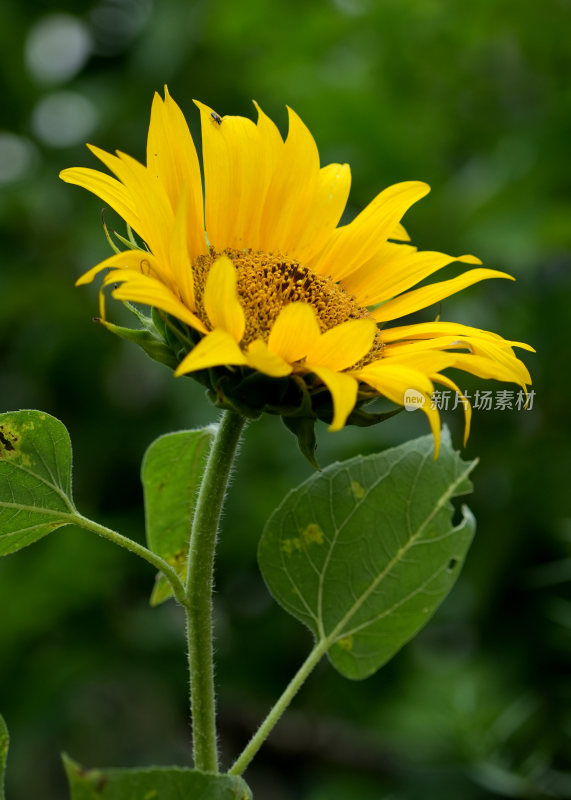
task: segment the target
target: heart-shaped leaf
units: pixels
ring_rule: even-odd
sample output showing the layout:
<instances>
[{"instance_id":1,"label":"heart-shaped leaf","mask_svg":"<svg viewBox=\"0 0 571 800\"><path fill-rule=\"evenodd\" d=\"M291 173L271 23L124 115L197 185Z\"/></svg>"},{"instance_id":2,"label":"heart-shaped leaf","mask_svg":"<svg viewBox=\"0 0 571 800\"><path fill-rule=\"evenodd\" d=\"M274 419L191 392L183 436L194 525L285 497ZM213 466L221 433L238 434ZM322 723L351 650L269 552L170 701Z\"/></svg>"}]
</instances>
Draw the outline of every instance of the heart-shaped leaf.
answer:
<instances>
[{"instance_id":1,"label":"heart-shaped leaf","mask_svg":"<svg viewBox=\"0 0 571 800\"><path fill-rule=\"evenodd\" d=\"M180 800L184 798L190 800L251 800L252 796L246 784L240 777L225 775L215 775L188 769L171 768L87 770L64 756L64 764L69 782L72 800Z\"/></svg>"},{"instance_id":2,"label":"heart-shaped leaf","mask_svg":"<svg viewBox=\"0 0 571 800\"><path fill-rule=\"evenodd\" d=\"M57 419L40 411L25 410L0 414L0 556L12 553L36 541L56 529L73 521L73 516L76 512L73 504L71 484L72 456L70 439L65 426Z\"/></svg>"},{"instance_id":3,"label":"heart-shaped leaf","mask_svg":"<svg viewBox=\"0 0 571 800\"><path fill-rule=\"evenodd\" d=\"M202 429L178 432L161 436L150 445L145 454L142 465L141 477L144 489L147 540L149 548L173 567L181 580L185 581L190 530L199 488L202 478L207 455L212 443L215 432L213 426ZM151 605L158 605L172 596L172 588L163 575L159 573L151 598Z\"/></svg>"},{"instance_id":4,"label":"heart-shaped leaf","mask_svg":"<svg viewBox=\"0 0 571 800\"><path fill-rule=\"evenodd\" d=\"M269 519L260 542L259 563L270 592L281 605L310 628L336 668L347 677L355 679L367 677L389 660L429 619L456 580L475 529L474 518L465 506L462 521L453 526L451 498L472 491L468 476L477 462L464 462L452 448L447 430L443 432L439 459L433 460L433 439L430 435L378 454L334 464L294 489Z\"/></svg>"}]
</instances>

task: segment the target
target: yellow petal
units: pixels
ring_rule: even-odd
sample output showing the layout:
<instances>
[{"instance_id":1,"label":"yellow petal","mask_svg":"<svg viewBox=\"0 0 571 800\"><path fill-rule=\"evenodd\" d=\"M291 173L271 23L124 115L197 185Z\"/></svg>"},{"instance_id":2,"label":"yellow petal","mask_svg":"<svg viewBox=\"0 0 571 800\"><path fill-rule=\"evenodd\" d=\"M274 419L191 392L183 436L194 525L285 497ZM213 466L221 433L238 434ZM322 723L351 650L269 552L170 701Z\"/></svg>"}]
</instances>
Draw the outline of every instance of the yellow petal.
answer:
<instances>
[{"instance_id":1,"label":"yellow petal","mask_svg":"<svg viewBox=\"0 0 571 800\"><path fill-rule=\"evenodd\" d=\"M313 201L305 219L300 219L298 229L297 236L288 249L288 255L303 263L308 263L314 255L321 250L334 231L344 211L350 191L351 175L349 164L331 164L320 169L317 187Z\"/></svg>"},{"instance_id":2,"label":"yellow petal","mask_svg":"<svg viewBox=\"0 0 571 800\"><path fill-rule=\"evenodd\" d=\"M234 338L228 333L221 329L216 329L206 335L180 363L175 372L176 376L203 369L220 366L230 365L247 365L247 360Z\"/></svg>"},{"instance_id":3,"label":"yellow petal","mask_svg":"<svg viewBox=\"0 0 571 800\"><path fill-rule=\"evenodd\" d=\"M383 352L383 358L400 363L414 359L439 356L444 360L449 358L449 366L453 366L458 354L481 356L504 367L518 383L530 383L531 379L527 368L524 363L517 358L512 349L503 342L498 346L494 340L471 337L438 337L438 338L388 345ZM467 349L468 353L449 352ZM438 366L438 370L445 368Z\"/></svg>"},{"instance_id":4,"label":"yellow petal","mask_svg":"<svg viewBox=\"0 0 571 800\"><path fill-rule=\"evenodd\" d=\"M470 337L452 336L440 336L438 337L385 344L385 348L383 352L383 357L400 359L400 358L411 354L429 351L436 351L450 349L464 349L472 352L472 347L471 342L474 340Z\"/></svg>"},{"instance_id":5,"label":"yellow petal","mask_svg":"<svg viewBox=\"0 0 571 800\"><path fill-rule=\"evenodd\" d=\"M193 270L189 252L188 235L189 231L187 225L188 216L186 186L182 185L175 216L174 226L170 242L169 253L169 259L174 277L175 284L185 304L192 310L196 309L195 300Z\"/></svg>"},{"instance_id":6,"label":"yellow petal","mask_svg":"<svg viewBox=\"0 0 571 800\"><path fill-rule=\"evenodd\" d=\"M282 159L285 145L277 126L263 111L258 104L254 101L255 106L258 113L257 127L258 133L258 150L256 168L256 172L259 176L259 182L257 190L259 194L255 202L255 209L252 217L248 235L251 240L249 246L258 250L263 249L261 240L262 236L261 228L266 200L273 182L276 170Z\"/></svg>"},{"instance_id":7,"label":"yellow petal","mask_svg":"<svg viewBox=\"0 0 571 800\"><path fill-rule=\"evenodd\" d=\"M284 146L284 142L278 129L274 122L265 114L257 102L253 101L258 114L257 126L259 133L259 137L260 147L264 155L263 159L267 166L270 174L272 174L278 163L283 153Z\"/></svg>"},{"instance_id":8,"label":"yellow petal","mask_svg":"<svg viewBox=\"0 0 571 800\"><path fill-rule=\"evenodd\" d=\"M495 270L482 268L470 270L455 278L449 280L436 283L408 292L386 303L371 313L379 321L387 321L401 317L427 307L480 281L492 278L503 278L514 280L509 274Z\"/></svg>"},{"instance_id":9,"label":"yellow petal","mask_svg":"<svg viewBox=\"0 0 571 800\"><path fill-rule=\"evenodd\" d=\"M119 152L116 157L98 148L88 144L89 149L112 170L125 186L130 196L136 199L136 206L140 224L136 230L165 268L168 264L169 241L174 224L174 213L165 189L156 177L141 164L126 154Z\"/></svg>"},{"instance_id":10,"label":"yellow petal","mask_svg":"<svg viewBox=\"0 0 571 800\"><path fill-rule=\"evenodd\" d=\"M280 356L287 362L291 364L300 359L304 358L310 349L320 337L320 330L315 313L310 305L302 302L293 302L281 310L269 334L268 345L270 350Z\"/></svg>"},{"instance_id":11,"label":"yellow petal","mask_svg":"<svg viewBox=\"0 0 571 800\"><path fill-rule=\"evenodd\" d=\"M472 355L481 356L504 367L521 382L528 383L532 380L526 366L515 355L509 342L499 339L471 336L447 337L443 336L430 339L424 339L387 345L383 353L384 357L388 359L397 359L399 362L414 355L441 350L460 349L468 350ZM441 354L455 359L454 353Z\"/></svg>"},{"instance_id":12,"label":"yellow petal","mask_svg":"<svg viewBox=\"0 0 571 800\"><path fill-rule=\"evenodd\" d=\"M504 341L499 335L485 330L463 325L455 322L435 321L430 322L420 323L388 328L383 329L383 340L386 344L390 342L423 339L428 339L445 335L460 336L475 336L496 339L500 341Z\"/></svg>"},{"instance_id":13,"label":"yellow petal","mask_svg":"<svg viewBox=\"0 0 571 800\"><path fill-rule=\"evenodd\" d=\"M421 408L427 417L435 440L435 450L434 459L438 456L440 440L440 420L438 410L431 407L431 397L433 390L433 384L427 376L418 370L410 367L391 363L387 364L385 360L379 360L352 374L398 405L404 405L404 398L407 390L415 390L423 396L424 402Z\"/></svg>"},{"instance_id":14,"label":"yellow petal","mask_svg":"<svg viewBox=\"0 0 571 800\"><path fill-rule=\"evenodd\" d=\"M456 353L445 352L434 350L425 350L412 352L401 351L400 355L390 358L383 356L382 363L393 364L397 364L415 369L423 373L428 376L433 373L454 365Z\"/></svg>"},{"instance_id":15,"label":"yellow petal","mask_svg":"<svg viewBox=\"0 0 571 800\"><path fill-rule=\"evenodd\" d=\"M339 430L344 426L348 416L354 408L357 398L358 383L356 379L350 375L323 367L312 366L311 369L323 382L327 387L332 397L334 412L332 422L329 428L330 432Z\"/></svg>"},{"instance_id":16,"label":"yellow petal","mask_svg":"<svg viewBox=\"0 0 571 800\"><path fill-rule=\"evenodd\" d=\"M204 307L213 328L220 328L228 332L239 343L244 335L245 325L245 314L239 300L237 289L237 275L235 266L226 255L218 257L211 267L207 276L204 294Z\"/></svg>"},{"instance_id":17,"label":"yellow petal","mask_svg":"<svg viewBox=\"0 0 571 800\"><path fill-rule=\"evenodd\" d=\"M410 242L410 236L407 231L401 223L398 223L392 233L391 238L397 241L406 242Z\"/></svg>"},{"instance_id":18,"label":"yellow petal","mask_svg":"<svg viewBox=\"0 0 571 800\"><path fill-rule=\"evenodd\" d=\"M329 276L336 281L342 280L364 264L384 240L390 238L402 216L411 205L429 192L429 186L421 182L410 181L393 185L382 192L348 225L336 229L325 248L309 264L314 271L320 274Z\"/></svg>"},{"instance_id":19,"label":"yellow petal","mask_svg":"<svg viewBox=\"0 0 571 800\"><path fill-rule=\"evenodd\" d=\"M115 283L121 284L112 293L115 298L148 305L162 310L174 316L199 331L204 333L207 329L200 319L193 314L163 282L151 276L146 275L127 269L117 269L107 274L102 285L106 286Z\"/></svg>"},{"instance_id":20,"label":"yellow petal","mask_svg":"<svg viewBox=\"0 0 571 800\"><path fill-rule=\"evenodd\" d=\"M312 368L317 365L336 370L342 370L352 366L365 356L371 348L377 329L374 320L367 318L365 319L349 320L325 332L308 350L306 360L308 367Z\"/></svg>"},{"instance_id":21,"label":"yellow petal","mask_svg":"<svg viewBox=\"0 0 571 800\"><path fill-rule=\"evenodd\" d=\"M531 384L531 380L528 372L523 363L514 358L515 363L509 364L501 363L496 360L482 356L464 353L455 353L454 362L451 366L468 372L479 377L486 379L494 379L502 381L513 382L523 387L527 384Z\"/></svg>"},{"instance_id":22,"label":"yellow petal","mask_svg":"<svg viewBox=\"0 0 571 800\"><path fill-rule=\"evenodd\" d=\"M390 362L384 359L381 359L351 373L371 385L375 389L400 405L404 405L404 394L407 388L413 388L429 395L433 389L431 380L426 374L412 367ZM387 394L385 390L392 392Z\"/></svg>"},{"instance_id":23,"label":"yellow petal","mask_svg":"<svg viewBox=\"0 0 571 800\"><path fill-rule=\"evenodd\" d=\"M86 189L97 196L117 212L133 230L140 231L141 225L139 218L135 209L136 205L133 198L123 184L110 176L93 169L85 168L71 168L60 171L60 178L66 182Z\"/></svg>"},{"instance_id":24,"label":"yellow petal","mask_svg":"<svg viewBox=\"0 0 571 800\"><path fill-rule=\"evenodd\" d=\"M94 145L86 144L87 148L111 171L122 181L123 180L122 173L122 166L120 158L118 156L108 152Z\"/></svg>"},{"instance_id":25,"label":"yellow petal","mask_svg":"<svg viewBox=\"0 0 571 800\"><path fill-rule=\"evenodd\" d=\"M269 350L267 344L262 340L259 339L252 342L249 346L246 355L249 365L260 372L272 377L282 377L288 375L292 372L292 367L277 354Z\"/></svg>"},{"instance_id":26,"label":"yellow petal","mask_svg":"<svg viewBox=\"0 0 571 800\"><path fill-rule=\"evenodd\" d=\"M476 339L472 341L471 349L475 356L483 356L502 365L515 376L518 383L523 384L531 384L531 377L527 368L523 362L516 357L511 347L506 347L504 343L498 344L492 340Z\"/></svg>"},{"instance_id":27,"label":"yellow petal","mask_svg":"<svg viewBox=\"0 0 571 800\"><path fill-rule=\"evenodd\" d=\"M156 177L165 189L173 211L178 209L182 189L186 187L186 219L188 250L191 260L207 252L204 230L204 218L201 174L195 146L183 113L165 88L165 101L156 93L153 102L147 144L147 166L150 173Z\"/></svg>"},{"instance_id":28,"label":"yellow petal","mask_svg":"<svg viewBox=\"0 0 571 800\"><path fill-rule=\"evenodd\" d=\"M128 269L147 274L158 269L158 264L152 255L139 250L128 250L109 257L83 274L75 283L76 286L85 285L91 282L98 273L105 269L111 268L116 269Z\"/></svg>"},{"instance_id":29,"label":"yellow petal","mask_svg":"<svg viewBox=\"0 0 571 800\"><path fill-rule=\"evenodd\" d=\"M303 225L311 212L319 180L319 156L316 144L310 132L295 112L288 108L289 122L288 135L272 177L266 197L260 223L260 248L269 252L280 251L286 254L296 244L299 225Z\"/></svg>"},{"instance_id":30,"label":"yellow petal","mask_svg":"<svg viewBox=\"0 0 571 800\"><path fill-rule=\"evenodd\" d=\"M463 402L464 413L465 417L465 425L463 441L463 445L466 446L469 436L471 424L472 412L472 408L470 402L453 381L446 376L436 374L431 377L433 381L447 387L458 394L461 398Z\"/></svg>"},{"instance_id":31,"label":"yellow petal","mask_svg":"<svg viewBox=\"0 0 571 800\"><path fill-rule=\"evenodd\" d=\"M411 245L403 243L396 243L389 240L376 244L374 255L341 281L341 285L351 294L355 295L357 302L361 305L368 305L365 301L368 296L369 287L374 283L378 283L385 265L399 259L403 259L410 254L417 253L417 248Z\"/></svg>"},{"instance_id":32,"label":"yellow petal","mask_svg":"<svg viewBox=\"0 0 571 800\"><path fill-rule=\"evenodd\" d=\"M210 244L220 251L228 247L240 249L252 246L248 236L252 227L257 227L260 213L260 194L264 192L265 171L260 168L259 133L257 126L249 119L238 116L219 117L211 108L195 100L200 110L201 120L205 182L205 193L206 227Z\"/></svg>"},{"instance_id":33,"label":"yellow petal","mask_svg":"<svg viewBox=\"0 0 571 800\"><path fill-rule=\"evenodd\" d=\"M374 273L369 266L368 274L364 275L364 270L359 270L346 278L343 283L346 289L357 298L359 304L369 306L386 301L411 288L432 274L455 261L472 264L481 264L480 260L470 254L457 257L438 252L424 251L412 251L402 246L392 252L392 257L376 259Z\"/></svg>"},{"instance_id":34,"label":"yellow petal","mask_svg":"<svg viewBox=\"0 0 571 800\"><path fill-rule=\"evenodd\" d=\"M499 335L493 332L452 322L436 321L383 329L383 340L387 345L394 342L405 343L438 338L448 335L463 338L470 343L471 347L476 343L483 340L491 342L502 348L518 347L534 353L534 348L525 343L504 339Z\"/></svg>"}]
</instances>

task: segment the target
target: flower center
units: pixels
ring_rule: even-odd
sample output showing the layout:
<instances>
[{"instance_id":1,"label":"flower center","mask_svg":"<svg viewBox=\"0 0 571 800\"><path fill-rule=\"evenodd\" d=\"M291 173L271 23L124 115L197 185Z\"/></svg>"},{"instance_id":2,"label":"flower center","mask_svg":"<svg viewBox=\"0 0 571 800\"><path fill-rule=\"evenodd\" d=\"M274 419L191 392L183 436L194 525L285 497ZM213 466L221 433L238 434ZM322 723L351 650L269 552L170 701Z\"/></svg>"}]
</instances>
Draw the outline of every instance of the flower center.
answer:
<instances>
[{"instance_id":1,"label":"flower center","mask_svg":"<svg viewBox=\"0 0 571 800\"><path fill-rule=\"evenodd\" d=\"M243 343L247 344L258 338L267 341L272 326L282 308L295 301L307 302L314 310L322 333L348 320L370 317L368 310L356 303L354 298L341 286L330 279L316 274L295 260L277 253L271 254L260 251L240 251L228 249L223 252L230 258L237 270L237 290L246 318L246 326ZM208 272L214 261L220 254L211 249L210 255L199 257L193 267L197 316L208 326L209 322L203 304L204 289ZM378 333L372 348L366 359L377 358L383 346Z\"/></svg>"}]
</instances>

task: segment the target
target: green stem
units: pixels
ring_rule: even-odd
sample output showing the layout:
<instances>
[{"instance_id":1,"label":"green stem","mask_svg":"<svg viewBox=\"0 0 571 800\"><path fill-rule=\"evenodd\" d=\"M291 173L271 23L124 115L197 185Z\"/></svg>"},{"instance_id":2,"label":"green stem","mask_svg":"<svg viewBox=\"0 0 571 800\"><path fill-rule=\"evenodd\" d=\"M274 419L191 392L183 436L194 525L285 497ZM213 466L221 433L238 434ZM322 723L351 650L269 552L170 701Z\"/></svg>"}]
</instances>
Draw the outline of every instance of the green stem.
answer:
<instances>
[{"instance_id":1,"label":"green stem","mask_svg":"<svg viewBox=\"0 0 571 800\"><path fill-rule=\"evenodd\" d=\"M235 775L241 775L252 760L308 676L320 660L330 645L329 639L316 643L306 660L301 666L248 744L231 768L228 774Z\"/></svg>"},{"instance_id":2,"label":"green stem","mask_svg":"<svg viewBox=\"0 0 571 800\"><path fill-rule=\"evenodd\" d=\"M221 511L236 450L245 421L244 417L232 411L224 411L208 459L198 497L191 531L186 589L186 606L191 709L193 730L193 749L195 768L218 773L218 757L216 732L213 654L212 608L213 573L215 548Z\"/></svg>"},{"instance_id":3,"label":"green stem","mask_svg":"<svg viewBox=\"0 0 571 800\"><path fill-rule=\"evenodd\" d=\"M177 600L181 605L186 606L186 598L183 584L172 567L160 557L142 545L124 536L77 513L73 515L72 520L75 524L100 536L144 559L162 573L170 584Z\"/></svg>"}]
</instances>

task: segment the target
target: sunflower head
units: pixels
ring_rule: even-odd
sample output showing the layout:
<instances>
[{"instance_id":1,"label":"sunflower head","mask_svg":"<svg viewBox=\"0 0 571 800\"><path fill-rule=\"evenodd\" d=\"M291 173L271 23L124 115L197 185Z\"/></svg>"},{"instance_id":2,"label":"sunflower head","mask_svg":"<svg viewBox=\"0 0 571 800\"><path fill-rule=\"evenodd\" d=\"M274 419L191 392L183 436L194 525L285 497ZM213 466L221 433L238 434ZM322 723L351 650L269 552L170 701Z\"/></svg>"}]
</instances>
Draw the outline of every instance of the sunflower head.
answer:
<instances>
[{"instance_id":1,"label":"sunflower head","mask_svg":"<svg viewBox=\"0 0 571 800\"><path fill-rule=\"evenodd\" d=\"M429 191L425 183L409 181L386 188L350 224L339 225L349 195L350 171L347 164L320 165L317 147L305 124L289 109L289 134L284 141L274 123L257 107L257 124L244 117L222 117L201 102L204 184L196 150L182 113L165 88L165 99L154 95L145 166L120 152L115 155L90 147L116 177L87 168L65 169L61 178L93 191L125 219L131 235L119 238L127 247L89 270L77 283L89 283L99 271L107 269L101 290L110 285L116 299L151 307L150 317L133 308L142 326L136 331L120 328L102 320L113 331L140 344L151 356L173 368L176 375L191 375L204 384L213 403L254 418L265 412L281 415L309 459L314 461L314 421L321 418L335 431L348 424L369 425L387 417L386 413L369 413L363 406L382 395L401 409L407 390L419 392L438 447L439 417L429 400L436 382L458 389L442 371L452 366L479 376L516 382L525 389L531 378L512 346L531 348L483 330L443 321L395 326L394 322L483 279L511 277L505 273L476 266L450 279L417 287L418 283L455 261L479 266L478 258L416 250L400 221L406 210ZM469 406L466 402L466 437L469 425Z\"/></svg>"}]
</instances>

